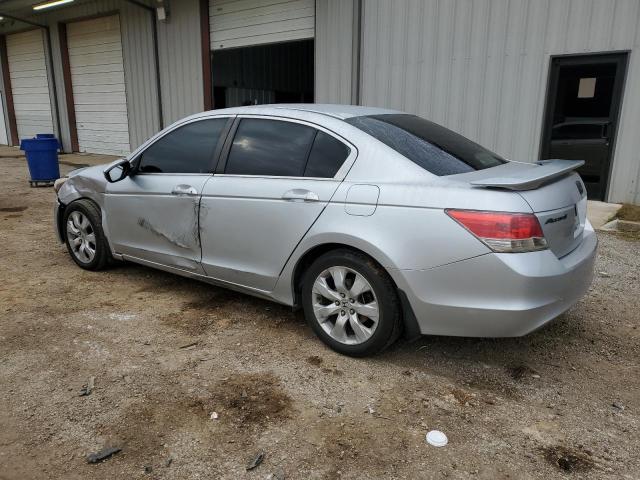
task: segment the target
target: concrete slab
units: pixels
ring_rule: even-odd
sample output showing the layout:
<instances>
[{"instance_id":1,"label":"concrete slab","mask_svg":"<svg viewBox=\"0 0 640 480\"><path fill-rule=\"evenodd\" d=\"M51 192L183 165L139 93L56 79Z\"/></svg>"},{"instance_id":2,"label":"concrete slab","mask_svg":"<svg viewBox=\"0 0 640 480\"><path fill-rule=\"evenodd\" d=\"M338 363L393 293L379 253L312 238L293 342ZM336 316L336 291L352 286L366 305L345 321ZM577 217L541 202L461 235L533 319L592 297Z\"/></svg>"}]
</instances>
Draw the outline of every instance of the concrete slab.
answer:
<instances>
[{"instance_id":1,"label":"concrete slab","mask_svg":"<svg viewBox=\"0 0 640 480\"><path fill-rule=\"evenodd\" d=\"M640 232L640 222L620 220L621 219L614 219L606 224L600 228L603 231L621 232L632 233L636 233Z\"/></svg>"},{"instance_id":2,"label":"concrete slab","mask_svg":"<svg viewBox=\"0 0 640 480\"><path fill-rule=\"evenodd\" d=\"M623 206L620 204L615 204L597 201L588 201L587 212L587 217L595 229L599 229L613 219L618 211Z\"/></svg>"},{"instance_id":3,"label":"concrete slab","mask_svg":"<svg viewBox=\"0 0 640 480\"><path fill-rule=\"evenodd\" d=\"M4 145L0 145L0 158L5 158L9 157L12 158L20 157L24 156L24 152L22 151L17 147L8 146Z\"/></svg>"}]
</instances>

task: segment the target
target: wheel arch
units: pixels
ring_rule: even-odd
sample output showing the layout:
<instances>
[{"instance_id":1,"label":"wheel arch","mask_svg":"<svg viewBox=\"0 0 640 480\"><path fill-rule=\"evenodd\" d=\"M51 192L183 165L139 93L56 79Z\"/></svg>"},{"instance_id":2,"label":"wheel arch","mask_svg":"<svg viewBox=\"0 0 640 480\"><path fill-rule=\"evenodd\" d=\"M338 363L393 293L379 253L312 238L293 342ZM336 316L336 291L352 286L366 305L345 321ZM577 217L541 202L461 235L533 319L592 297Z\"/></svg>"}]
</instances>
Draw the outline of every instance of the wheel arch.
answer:
<instances>
[{"instance_id":1,"label":"wheel arch","mask_svg":"<svg viewBox=\"0 0 640 480\"><path fill-rule=\"evenodd\" d=\"M348 243L336 242L326 242L317 244L307 249L299 258L295 264L291 276L291 284L294 308L299 308L301 301L301 297L302 279L305 272L317 258L330 251L341 249L345 249L360 253L368 257L377 264L388 274L390 279L394 286L400 302L402 310L403 329L405 338L412 339L418 338L421 334L416 317L404 291L399 288L395 280L384 263L388 265L389 260L381 252L376 255L375 248L365 250ZM386 260L380 261L383 257Z\"/></svg>"},{"instance_id":2,"label":"wheel arch","mask_svg":"<svg viewBox=\"0 0 640 480\"><path fill-rule=\"evenodd\" d=\"M66 209L72 204L77 201L82 200L86 200L94 204L100 211L104 218L104 212L102 207L94 200L88 197L78 196L65 203L58 201L58 211L56 217L56 226L59 238L63 244L65 237L64 222L64 218Z\"/></svg>"}]
</instances>

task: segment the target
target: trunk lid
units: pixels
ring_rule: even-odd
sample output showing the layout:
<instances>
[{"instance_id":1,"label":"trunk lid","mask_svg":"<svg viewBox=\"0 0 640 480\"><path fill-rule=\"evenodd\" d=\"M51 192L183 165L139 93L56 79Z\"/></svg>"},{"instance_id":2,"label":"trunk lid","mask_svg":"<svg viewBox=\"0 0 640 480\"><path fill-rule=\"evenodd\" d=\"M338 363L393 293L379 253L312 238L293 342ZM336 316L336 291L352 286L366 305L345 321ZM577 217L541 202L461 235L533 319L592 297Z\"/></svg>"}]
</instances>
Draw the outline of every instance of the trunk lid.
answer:
<instances>
[{"instance_id":1,"label":"trunk lid","mask_svg":"<svg viewBox=\"0 0 640 480\"><path fill-rule=\"evenodd\" d=\"M526 201L539 220L550 250L558 257L566 255L579 246L582 241L586 220L587 200L586 189L578 174L573 171L582 165L583 161L551 160L533 163L510 162L501 166L454 176L460 180L466 180L474 187L512 190Z\"/></svg>"}]
</instances>

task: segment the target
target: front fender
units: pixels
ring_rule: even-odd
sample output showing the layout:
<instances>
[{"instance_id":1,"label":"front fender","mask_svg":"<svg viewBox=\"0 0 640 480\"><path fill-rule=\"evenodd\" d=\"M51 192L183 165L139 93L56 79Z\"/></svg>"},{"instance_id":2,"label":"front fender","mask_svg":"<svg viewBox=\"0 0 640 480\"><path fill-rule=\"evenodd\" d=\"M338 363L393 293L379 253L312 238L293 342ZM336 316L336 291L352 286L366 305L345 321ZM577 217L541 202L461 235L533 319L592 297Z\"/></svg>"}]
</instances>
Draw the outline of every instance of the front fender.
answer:
<instances>
[{"instance_id":1,"label":"front fender","mask_svg":"<svg viewBox=\"0 0 640 480\"><path fill-rule=\"evenodd\" d=\"M54 207L54 219L57 237L60 242L64 243L64 230L63 225L64 211L67 205L77 200L84 198L92 200L104 213L104 199L106 184L103 174L104 165L79 169L70 173L70 177L62 184L57 194L56 204ZM107 233L105 214L102 217L103 230Z\"/></svg>"}]
</instances>

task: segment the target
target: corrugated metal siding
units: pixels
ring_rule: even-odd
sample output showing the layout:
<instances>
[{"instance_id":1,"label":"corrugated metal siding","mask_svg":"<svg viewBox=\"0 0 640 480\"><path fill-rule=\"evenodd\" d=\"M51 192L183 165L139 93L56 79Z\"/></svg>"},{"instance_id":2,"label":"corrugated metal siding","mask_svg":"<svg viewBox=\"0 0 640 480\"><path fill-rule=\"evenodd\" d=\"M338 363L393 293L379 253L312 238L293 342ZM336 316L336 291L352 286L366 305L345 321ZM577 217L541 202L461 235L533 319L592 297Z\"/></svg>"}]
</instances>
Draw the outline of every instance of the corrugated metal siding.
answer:
<instances>
[{"instance_id":1,"label":"corrugated metal siding","mask_svg":"<svg viewBox=\"0 0 640 480\"><path fill-rule=\"evenodd\" d=\"M314 21L315 11L314 0L209 0L211 50L305 39L314 37Z\"/></svg>"},{"instance_id":2,"label":"corrugated metal siding","mask_svg":"<svg viewBox=\"0 0 640 480\"><path fill-rule=\"evenodd\" d=\"M163 94L163 105L165 124L167 125L187 115L202 111L204 107L200 27L199 0L182 0L171 4L170 17L169 22L158 24L158 39L160 51L161 86Z\"/></svg>"},{"instance_id":3,"label":"corrugated metal siding","mask_svg":"<svg viewBox=\"0 0 640 480\"><path fill-rule=\"evenodd\" d=\"M323 103L351 104L355 100L352 96L352 92L354 72L352 68L356 46L353 41L354 27L354 21L357 21L357 0L316 0L316 17L315 62L316 73L315 84L315 102Z\"/></svg>"},{"instance_id":4,"label":"corrugated metal siding","mask_svg":"<svg viewBox=\"0 0 640 480\"><path fill-rule=\"evenodd\" d=\"M271 90L252 89L231 87L226 89L226 106L238 106L242 105L247 101L255 101L255 104L270 104L275 102L275 92Z\"/></svg>"},{"instance_id":5,"label":"corrugated metal siding","mask_svg":"<svg viewBox=\"0 0 640 480\"><path fill-rule=\"evenodd\" d=\"M71 150L62 68L57 23L98 15L120 12L126 87L129 107L129 126L131 146L133 149L159 130L158 99L155 78L155 66L151 20L151 13L130 3L117 0L100 0L91 2L77 3L72 6L38 14L30 17L33 21L49 25L52 38L52 50L58 96L58 102L63 144L66 151ZM174 10L181 9L175 5Z\"/></svg>"},{"instance_id":6,"label":"corrugated metal siding","mask_svg":"<svg viewBox=\"0 0 640 480\"><path fill-rule=\"evenodd\" d=\"M400 109L419 114L453 129L509 158L532 161L538 158L550 59L554 55L631 50L609 191L609 201L640 201L640 137L637 132L640 121L640 12L640 0L394 0L363 0L363 23L361 103Z\"/></svg>"}]
</instances>

